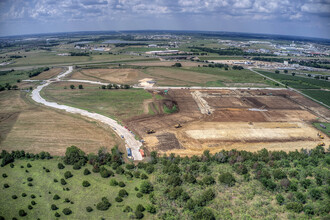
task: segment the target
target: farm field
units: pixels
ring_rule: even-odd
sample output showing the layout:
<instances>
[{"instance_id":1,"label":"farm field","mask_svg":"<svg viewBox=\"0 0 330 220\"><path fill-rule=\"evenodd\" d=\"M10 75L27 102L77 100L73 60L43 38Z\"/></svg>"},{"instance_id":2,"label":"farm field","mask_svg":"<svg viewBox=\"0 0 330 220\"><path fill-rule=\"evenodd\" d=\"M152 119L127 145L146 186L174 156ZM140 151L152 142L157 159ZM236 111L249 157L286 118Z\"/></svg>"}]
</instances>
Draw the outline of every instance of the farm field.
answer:
<instances>
[{"instance_id":1,"label":"farm field","mask_svg":"<svg viewBox=\"0 0 330 220\"><path fill-rule=\"evenodd\" d=\"M123 147L118 137L114 135L111 129L107 128L100 124L92 122L77 116L66 114L62 112L38 106L30 100L27 93L22 91L2 91L0 95L0 149L9 151L16 150L25 150L32 153L37 153L43 151L47 151L54 155L63 155L68 145L78 145L87 152L96 152L102 146L109 149L116 145Z\"/></svg>"},{"instance_id":2,"label":"farm field","mask_svg":"<svg viewBox=\"0 0 330 220\"><path fill-rule=\"evenodd\" d=\"M56 102L98 113L119 120L123 120L131 117L140 115L144 113L144 108L143 104L145 100L153 98L151 94L142 89L131 89L125 90L121 89L117 90L113 89L110 90L106 89L100 89L99 86L84 84L83 83L84 89L77 89L78 85L82 83L61 82L59 83L55 83L42 90L42 94L47 100ZM75 84L76 88L75 90L70 89L70 84ZM65 86L68 89L64 89Z\"/></svg>"}]
</instances>

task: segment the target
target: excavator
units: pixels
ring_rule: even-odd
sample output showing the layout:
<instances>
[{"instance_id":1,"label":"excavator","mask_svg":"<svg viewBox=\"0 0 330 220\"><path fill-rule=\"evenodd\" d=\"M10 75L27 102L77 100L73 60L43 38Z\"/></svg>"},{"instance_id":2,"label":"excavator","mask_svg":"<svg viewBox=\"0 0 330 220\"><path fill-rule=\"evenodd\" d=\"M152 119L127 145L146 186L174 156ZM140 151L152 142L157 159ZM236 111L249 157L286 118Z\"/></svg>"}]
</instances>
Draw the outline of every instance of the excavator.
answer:
<instances>
[{"instance_id":1,"label":"excavator","mask_svg":"<svg viewBox=\"0 0 330 220\"><path fill-rule=\"evenodd\" d=\"M155 133L155 130L151 129L150 129L146 131L147 134L151 134Z\"/></svg>"},{"instance_id":2,"label":"excavator","mask_svg":"<svg viewBox=\"0 0 330 220\"><path fill-rule=\"evenodd\" d=\"M175 128L179 128L183 126L179 123L174 126Z\"/></svg>"},{"instance_id":3,"label":"excavator","mask_svg":"<svg viewBox=\"0 0 330 220\"><path fill-rule=\"evenodd\" d=\"M321 133L317 132L319 133L317 134L320 139L324 139L324 137Z\"/></svg>"}]
</instances>

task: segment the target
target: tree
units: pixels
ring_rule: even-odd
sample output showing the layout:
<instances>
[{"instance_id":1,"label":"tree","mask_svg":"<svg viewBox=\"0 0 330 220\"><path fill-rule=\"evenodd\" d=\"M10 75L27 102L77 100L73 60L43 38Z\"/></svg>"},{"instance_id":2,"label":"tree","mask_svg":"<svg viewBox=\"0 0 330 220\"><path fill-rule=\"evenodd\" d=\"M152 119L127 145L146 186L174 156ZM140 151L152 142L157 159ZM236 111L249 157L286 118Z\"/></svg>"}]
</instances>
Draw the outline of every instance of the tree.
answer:
<instances>
[{"instance_id":1,"label":"tree","mask_svg":"<svg viewBox=\"0 0 330 220\"><path fill-rule=\"evenodd\" d=\"M62 163L58 163L58 169L64 169L65 167Z\"/></svg>"},{"instance_id":2,"label":"tree","mask_svg":"<svg viewBox=\"0 0 330 220\"><path fill-rule=\"evenodd\" d=\"M13 85L12 88L12 89L17 90L18 88L18 86L17 85Z\"/></svg>"},{"instance_id":3,"label":"tree","mask_svg":"<svg viewBox=\"0 0 330 220\"><path fill-rule=\"evenodd\" d=\"M113 85L112 87L112 84L108 84L107 87L107 89L112 89Z\"/></svg>"},{"instance_id":4,"label":"tree","mask_svg":"<svg viewBox=\"0 0 330 220\"><path fill-rule=\"evenodd\" d=\"M124 189L121 189L118 194L119 197L127 197L128 196L128 192Z\"/></svg>"},{"instance_id":5,"label":"tree","mask_svg":"<svg viewBox=\"0 0 330 220\"><path fill-rule=\"evenodd\" d=\"M291 202L287 204L286 207L288 209L293 211L297 213L300 213L303 209L303 205L299 203L295 202Z\"/></svg>"},{"instance_id":6,"label":"tree","mask_svg":"<svg viewBox=\"0 0 330 220\"><path fill-rule=\"evenodd\" d=\"M72 212L70 208L65 208L62 210L63 214L68 215L70 215Z\"/></svg>"},{"instance_id":7,"label":"tree","mask_svg":"<svg viewBox=\"0 0 330 220\"><path fill-rule=\"evenodd\" d=\"M215 217L213 213L210 209L206 208L203 208L198 211L198 212L194 214L193 219L198 220L215 220Z\"/></svg>"},{"instance_id":8,"label":"tree","mask_svg":"<svg viewBox=\"0 0 330 220\"><path fill-rule=\"evenodd\" d=\"M225 173L224 173L219 176L219 180L220 182L225 184L229 186L231 186L235 185L236 180L235 179L233 175L228 172L227 172Z\"/></svg>"},{"instance_id":9,"label":"tree","mask_svg":"<svg viewBox=\"0 0 330 220\"><path fill-rule=\"evenodd\" d=\"M93 210L93 208L89 206L87 207L86 208L87 213L88 212L92 212Z\"/></svg>"},{"instance_id":10,"label":"tree","mask_svg":"<svg viewBox=\"0 0 330 220\"><path fill-rule=\"evenodd\" d=\"M278 74L281 72L279 70L275 70L275 73Z\"/></svg>"},{"instance_id":11,"label":"tree","mask_svg":"<svg viewBox=\"0 0 330 220\"><path fill-rule=\"evenodd\" d=\"M71 146L66 149L66 151L64 159L64 163L66 164L73 165L78 162L79 162L80 165L85 165L87 159L84 152L80 149L75 146Z\"/></svg>"},{"instance_id":12,"label":"tree","mask_svg":"<svg viewBox=\"0 0 330 220\"><path fill-rule=\"evenodd\" d=\"M107 86L103 85L102 84L101 89L106 89L106 87Z\"/></svg>"},{"instance_id":13,"label":"tree","mask_svg":"<svg viewBox=\"0 0 330 220\"><path fill-rule=\"evenodd\" d=\"M172 66L175 67L182 67L182 64L180 63L176 63Z\"/></svg>"},{"instance_id":14,"label":"tree","mask_svg":"<svg viewBox=\"0 0 330 220\"><path fill-rule=\"evenodd\" d=\"M23 209L19 210L19 216L23 217L27 215L27 213L23 210L21 210Z\"/></svg>"},{"instance_id":15,"label":"tree","mask_svg":"<svg viewBox=\"0 0 330 220\"><path fill-rule=\"evenodd\" d=\"M90 185L91 184L87 181L83 181L82 185L84 186L82 187L89 187Z\"/></svg>"},{"instance_id":16,"label":"tree","mask_svg":"<svg viewBox=\"0 0 330 220\"><path fill-rule=\"evenodd\" d=\"M104 211L109 209L111 205L111 204L106 197L103 197L101 202L98 203L96 207L98 210Z\"/></svg>"},{"instance_id":17,"label":"tree","mask_svg":"<svg viewBox=\"0 0 330 220\"><path fill-rule=\"evenodd\" d=\"M322 192L319 190L315 188L314 188L310 190L309 193L311 197L311 198L316 200L321 199L322 195Z\"/></svg>"},{"instance_id":18,"label":"tree","mask_svg":"<svg viewBox=\"0 0 330 220\"><path fill-rule=\"evenodd\" d=\"M146 181L143 181L140 185L140 191L143 193L148 194L153 191L153 186L150 182Z\"/></svg>"},{"instance_id":19,"label":"tree","mask_svg":"<svg viewBox=\"0 0 330 220\"><path fill-rule=\"evenodd\" d=\"M135 218L137 219L141 219L145 216L144 215L141 211L136 210L135 213Z\"/></svg>"},{"instance_id":20,"label":"tree","mask_svg":"<svg viewBox=\"0 0 330 220\"><path fill-rule=\"evenodd\" d=\"M115 201L120 203L121 202L124 200L120 197L116 197L115 200Z\"/></svg>"},{"instance_id":21,"label":"tree","mask_svg":"<svg viewBox=\"0 0 330 220\"><path fill-rule=\"evenodd\" d=\"M151 204L147 204L145 208L146 208L146 211L153 214L156 213L156 207L155 206Z\"/></svg>"},{"instance_id":22,"label":"tree","mask_svg":"<svg viewBox=\"0 0 330 220\"><path fill-rule=\"evenodd\" d=\"M292 74L291 72L292 76L295 76L296 73L292 72Z\"/></svg>"},{"instance_id":23,"label":"tree","mask_svg":"<svg viewBox=\"0 0 330 220\"><path fill-rule=\"evenodd\" d=\"M288 73L288 69L287 71L285 68L284 73Z\"/></svg>"},{"instance_id":24,"label":"tree","mask_svg":"<svg viewBox=\"0 0 330 220\"><path fill-rule=\"evenodd\" d=\"M126 186L124 182L121 181L117 184L121 187L125 187Z\"/></svg>"},{"instance_id":25,"label":"tree","mask_svg":"<svg viewBox=\"0 0 330 220\"><path fill-rule=\"evenodd\" d=\"M208 175L209 176L205 176L202 181L204 181L202 182L206 185L210 185L215 184L215 180L212 176Z\"/></svg>"},{"instance_id":26,"label":"tree","mask_svg":"<svg viewBox=\"0 0 330 220\"><path fill-rule=\"evenodd\" d=\"M117 186L118 184L118 183L115 179L111 179L110 182L110 186Z\"/></svg>"},{"instance_id":27,"label":"tree","mask_svg":"<svg viewBox=\"0 0 330 220\"><path fill-rule=\"evenodd\" d=\"M62 177L61 180L60 180L62 185L66 185L67 183Z\"/></svg>"},{"instance_id":28,"label":"tree","mask_svg":"<svg viewBox=\"0 0 330 220\"><path fill-rule=\"evenodd\" d=\"M57 210L59 208L54 204L52 204L51 207L52 210Z\"/></svg>"},{"instance_id":29,"label":"tree","mask_svg":"<svg viewBox=\"0 0 330 220\"><path fill-rule=\"evenodd\" d=\"M83 85L79 85L78 87L79 89L83 89Z\"/></svg>"},{"instance_id":30,"label":"tree","mask_svg":"<svg viewBox=\"0 0 330 220\"><path fill-rule=\"evenodd\" d=\"M141 212L145 211L145 209L143 205L139 204L138 204L136 208L136 210L141 211Z\"/></svg>"},{"instance_id":31,"label":"tree","mask_svg":"<svg viewBox=\"0 0 330 220\"><path fill-rule=\"evenodd\" d=\"M56 193L53 197L53 200L57 200L60 199L60 195L59 197Z\"/></svg>"},{"instance_id":32,"label":"tree","mask_svg":"<svg viewBox=\"0 0 330 220\"><path fill-rule=\"evenodd\" d=\"M280 194L279 193L276 197L277 202L280 206L281 205L283 204L285 200L283 196Z\"/></svg>"},{"instance_id":33,"label":"tree","mask_svg":"<svg viewBox=\"0 0 330 220\"><path fill-rule=\"evenodd\" d=\"M65 179L68 179L72 177L73 176L71 172L70 171L66 171L64 174Z\"/></svg>"},{"instance_id":34,"label":"tree","mask_svg":"<svg viewBox=\"0 0 330 220\"><path fill-rule=\"evenodd\" d=\"M70 85L71 90L72 89L75 89L75 86L74 85Z\"/></svg>"},{"instance_id":35,"label":"tree","mask_svg":"<svg viewBox=\"0 0 330 220\"><path fill-rule=\"evenodd\" d=\"M273 173L274 179L278 180L283 179L287 177L285 173L286 172L281 171L283 170L277 169L273 171Z\"/></svg>"}]
</instances>

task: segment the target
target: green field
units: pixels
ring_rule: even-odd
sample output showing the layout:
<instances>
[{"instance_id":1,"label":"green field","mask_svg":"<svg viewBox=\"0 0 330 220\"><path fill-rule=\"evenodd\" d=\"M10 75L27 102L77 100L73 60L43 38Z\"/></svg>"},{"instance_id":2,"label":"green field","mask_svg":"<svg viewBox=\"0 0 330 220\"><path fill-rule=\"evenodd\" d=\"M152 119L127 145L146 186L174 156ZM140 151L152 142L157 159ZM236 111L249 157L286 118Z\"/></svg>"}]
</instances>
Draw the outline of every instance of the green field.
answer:
<instances>
[{"instance_id":1,"label":"green field","mask_svg":"<svg viewBox=\"0 0 330 220\"><path fill-rule=\"evenodd\" d=\"M320 101L321 102L322 102L327 105L330 105L330 91L320 90L301 90L303 93L309 96L310 96L315 99Z\"/></svg>"},{"instance_id":2,"label":"green field","mask_svg":"<svg viewBox=\"0 0 330 220\"><path fill-rule=\"evenodd\" d=\"M320 123L313 123L313 124L317 129L321 130L321 131L329 136L330 134L330 123L327 123L324 122ZM326 128L326 129L323 128L319 125L322 124L327 127Z\"/></svg>"},{"instance_id":3,"label":"green field","mask_svg":"<svg viewBox=\"0 0 330 220\"><path fill-rule=\"evenodd\" d=\"M145 219L191 219L195 220L208 219L329 219L329 213L330 192L329 185L329 156L322 147L314 148L308 155L305 151L288 153L282 152L269 152L265 149L255 153L243 151L224 151L213 155L206 150L201 157L182 158L173 154L169 156L157 156L157 152L151 153L150 162L140 163L136 166L129 163L122 164L120 155L116 150L110 154L103 151L96 155L86 155L70 150L64 158L43 159L42 154L25 156L20 152L15 152L11 154L3 152L1 163L8 160L0 170L1 186L0 190L2 201L0 205L0 215L6 219L18 218L23 219L54 219L57 211L60 215L59 219L129 219L138 216L136 211L139 204L149 209L142 211ZM104 196L112 205L106 210L102 211L98 209L98 204ZM121 189L125 189L129 194L120 201L116 200ZM123 187L111 185L110 181L124 182ZM101 170L105 168L108 175L103 172L96 173L91 164ZM62 211L67 207L73 212L66 216ZM64 169L59 169L58 163L67 163L75 165L65 165ZM20 218L18 210L23 210L26 214L25 218ZM16 158L12 165L8 164L10 156ZM126 206L132 207L132 212L123 212ZM88 181L91 185L83 188L82 181ZM64 176L68 170L73 176L68 178ZM86 168L92 172L88 175L83 175ZM151 203L153 207L154 214L149 214ZM90 213L85 208L89 206L93 208ZM56 206L57 210L52 210L52 203ZM66 185L62 184L61 178L65 179ZM61 197L55 201L54 195ZM87 165L78 165L87 161ZM138 192L143 197L137 198ZM147 181L149 186L145 188Z\"/></svg>"},{"instance_id":4,"label":"green field","mask_svg":"<svg viewBox=\"0 0 330 220\"><path fill-rule=\"evenodd\" d=\"M86 84L82 90L76 89L72 90L66 83L67 89L64 89L65 84L53 84L43 90L42 91L42 96L46 98L47 100L56 102L78 108L87 110L91 112L95 112L109 117L121 120L129 118L135 116L143 114L143 101L146 99L151 99L152 95L144 90L142 89L131 89L125 90L121 89L117 90L113 89L110 90L106 89L99 89L99 87ZM78 83L74 83L77 89Z\"/></svg>"}]
</instances>

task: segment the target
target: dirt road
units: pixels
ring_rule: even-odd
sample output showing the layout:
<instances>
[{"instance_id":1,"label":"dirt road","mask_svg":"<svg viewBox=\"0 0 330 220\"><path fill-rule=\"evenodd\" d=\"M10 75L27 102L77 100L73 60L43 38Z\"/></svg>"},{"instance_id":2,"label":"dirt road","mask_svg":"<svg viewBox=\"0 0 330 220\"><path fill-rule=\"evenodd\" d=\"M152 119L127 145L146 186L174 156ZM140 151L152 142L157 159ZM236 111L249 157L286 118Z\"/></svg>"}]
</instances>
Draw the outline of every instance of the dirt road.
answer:
<instances>
[{"instance_id":1,"label":"dirt road","mask_svg":"<svg viewBox=\"0 0 330 220\"><path fill-rule=\"evenodd\" d=\"M64 105L61 105L54 102L49 102L45 100L45 99L41 97L40 92L43 88L56 81L60 81L63 77L71 73L73 69L71 65L67 71L63 73L52 79L43 81L43 84L39 86L33 90L31 95L32 99L38 103L54 108L64 110L70 113L79 114L83 116L88 117L106 124L112 127L115 132L125 140L126 147L128 147L132 149L133 160L142 160L141 154L139 150L142 145L143 144L136 140L134 135L128 130L119 124L114 120L105 116L96 113L92 113L85 110L80 109Z\"/></svg>"}]
</instances>

